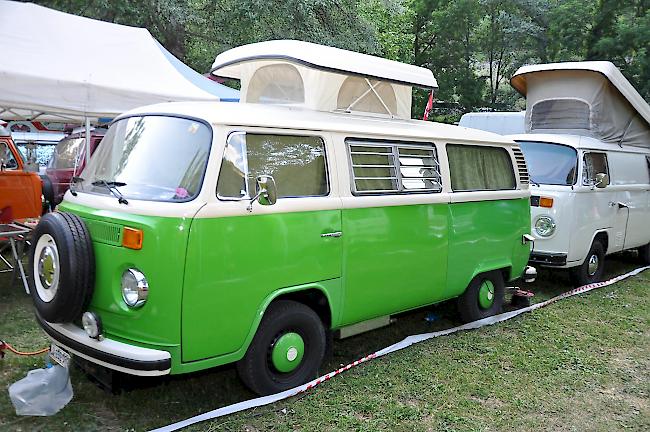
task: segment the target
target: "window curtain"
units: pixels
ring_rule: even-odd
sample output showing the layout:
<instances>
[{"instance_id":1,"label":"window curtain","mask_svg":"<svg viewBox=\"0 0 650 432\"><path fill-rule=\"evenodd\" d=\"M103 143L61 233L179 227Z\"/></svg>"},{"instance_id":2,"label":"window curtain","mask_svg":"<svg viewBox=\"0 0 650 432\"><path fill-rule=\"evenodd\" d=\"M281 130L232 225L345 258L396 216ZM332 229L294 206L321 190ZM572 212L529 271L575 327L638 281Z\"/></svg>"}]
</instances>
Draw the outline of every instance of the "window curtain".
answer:
<instances>
[{"instance_id":1,"label":"window curtain","mask_svg":"<svg viewBox=\"0 0 650 432\"><path fill-rule=\"evenodd\" d=\"M515 179L512 164L508 153L504 148L460 145L447 145L447 151L451 175L451 183L454 191L498 190L515 189Z\"/></svg>"}]
</instances>

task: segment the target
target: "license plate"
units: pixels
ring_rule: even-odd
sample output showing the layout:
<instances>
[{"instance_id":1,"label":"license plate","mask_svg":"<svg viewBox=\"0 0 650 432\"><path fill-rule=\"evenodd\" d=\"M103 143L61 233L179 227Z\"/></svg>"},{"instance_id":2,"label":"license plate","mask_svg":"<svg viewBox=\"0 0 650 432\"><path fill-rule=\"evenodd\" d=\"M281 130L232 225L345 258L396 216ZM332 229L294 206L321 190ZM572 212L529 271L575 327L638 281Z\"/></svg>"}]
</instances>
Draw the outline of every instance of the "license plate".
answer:
<instances>
[{"instance_id":1,"label":"license plate","mask_svg":"<svg viewBox=\"0 0 650 432\"><path fill-rule=\"evenodd\" d=\"M71 358L70 354L65 351L61 348L54 344L52 344L50 348L49 357L55 362L62 366L68 368Z\"/></svg>"}]
</instances>

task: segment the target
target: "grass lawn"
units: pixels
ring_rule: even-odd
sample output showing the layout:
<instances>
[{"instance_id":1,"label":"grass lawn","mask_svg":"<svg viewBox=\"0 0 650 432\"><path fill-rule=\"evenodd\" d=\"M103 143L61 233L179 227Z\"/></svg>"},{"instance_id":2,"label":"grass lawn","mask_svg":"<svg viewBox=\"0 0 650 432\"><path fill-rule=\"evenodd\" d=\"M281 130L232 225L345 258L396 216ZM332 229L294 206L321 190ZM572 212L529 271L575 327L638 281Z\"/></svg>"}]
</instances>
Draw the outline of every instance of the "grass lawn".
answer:
<instances>
[{"instance_id":1,"label":"grass lawn","mask_svg":"<svg viewBox=\"0 0 650 432\"><path fill-rule=\"evenodd\" d=\"M471 431L492 430L650 430L650 270L632 279L551 305L501 324L428 341L362 365L300 397L194 426L186 430L202 431L323 430ZM0 363L0 430L44 431L61 430L144 430L157 427L225 405L254 397L239 381L232 366L184 376L139 381L135 389L113 396L98 388L76 369L71 373L75 399L58 414L48 418L16 417L6 388L34 368L43 366L43 356L17 357L9 353ZM395 325L334 343L333 354L322 372L327 372L414 333L422 333L457 325L453 303L447 303L399 316ZM8 275L0 273L0 338L23 350L40 349L49 343L34 321L31 302L17 282L11 286ZM531 285L538 301L570 289L566 275L543 272L537 282ZM607 277L627 272L637 266L633 256L615 257L608 261ZM429 310L441 318L431 324L423 319Z\"/></svg>"}]
</instances>

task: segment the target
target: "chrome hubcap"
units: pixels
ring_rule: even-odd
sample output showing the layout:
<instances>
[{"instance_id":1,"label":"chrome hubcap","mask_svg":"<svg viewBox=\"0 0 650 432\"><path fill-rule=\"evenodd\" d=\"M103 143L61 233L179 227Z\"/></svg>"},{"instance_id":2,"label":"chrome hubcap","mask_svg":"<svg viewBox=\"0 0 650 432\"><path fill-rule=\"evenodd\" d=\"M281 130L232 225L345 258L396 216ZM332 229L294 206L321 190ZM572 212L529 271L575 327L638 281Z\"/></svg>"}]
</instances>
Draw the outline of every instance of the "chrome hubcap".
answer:
<instances>
[{"instance_id":1,"label":"chrome hubcap","mask_svg":"<svg viewBox=\"0 0 650 432\"><path fill-rule=\"evenodd\" d=\"M38 265L38 269L39 277L41 282L45 288L50 288L53 283L57 268L57 263L56 254L52 247L46 246L41 252L39 259Z\"/></svg>"},{"instance_id":2,"label":"chrome hubcap","mask_svg":"<svg viewBox=\"0 0 650 432\"><path fill-rule=\"evenodd\" d=\"M598 255L594 254L589 257L588 266L588 270L589 276L592 276L597 272L599 264L599 260Z\"/></svg>"},{"instance_id":3,"label":"chrome hubcap","mask_svg":"<svg viewBox=\"0 0 650 432\"><path fill-rule=\"evenodd\" d=\"M58 249L54 238L48 234L43 234L36 243L34 254L33 279L37 294L42 301L47 303L52 301L56 295L58 288L61 269L59 261Z\"/></svg>"}]
</instances>

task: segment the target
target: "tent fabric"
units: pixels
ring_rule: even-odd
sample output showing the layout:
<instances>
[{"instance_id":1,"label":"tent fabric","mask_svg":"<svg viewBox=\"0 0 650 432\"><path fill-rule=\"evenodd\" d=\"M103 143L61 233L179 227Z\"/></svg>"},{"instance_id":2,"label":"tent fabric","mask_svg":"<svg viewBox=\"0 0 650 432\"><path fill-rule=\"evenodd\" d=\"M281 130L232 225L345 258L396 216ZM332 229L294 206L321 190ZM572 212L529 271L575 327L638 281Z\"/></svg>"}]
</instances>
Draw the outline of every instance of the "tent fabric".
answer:
<instances>
[{"instance_id":1,"label":"tent fabric","mask_svg":"<svg viewBox=\"0 0 650 432\"><path fill-rule=\"evenodd\" d=\"M301 63L294 59L258 59L245 61L226 67L231 71L237 69L236 77L241 81L241 101L256 103L269 103L287 105L325 112L342 111L387 116L405 119L410 119L411 109L412 87L385 79L380 79L318 68L310 64ZM352 105L348 111L349 104L342 108L338 102L348 101ZM351 88L350 78L358 84L356 90ZM215 69L212 73L221 77L223 70ZM356 103L352 104L356 99L360 100ZM231 73L224 75L231 77ZM379 101L380 97L384 104Z\"/></svg>"},{"instance_id":2,"label":"tent fabric","mask_svg":"<svg viewBox=\"0 0 650 432\"><path fill-rule=\"evenodd\" d=\"M650 148L650 107L615 67L611 62L575 62L545 65L527 66L518 70L511 80L513 87L526 97L526 114L525 121L526 133L546 133L553 132L591 136L607 143Z\"/></svg>"},{"instance_id":3,"label":"tent fabric","mask_svg":"<svg viewBox=\"0 0 650 432\"><path fill-rule=\"evenodd\" d=\"M221 53L216 58L212 67L212 73L219 76L242 79L240 66L249 61L270 60L284 60L305 65L313 69L317 69L340 73L346 75L360 75L410 86L417 86L425 88L438 88L437 82L431 70L395 61L342 49L297 40L273 40L240 46Z\"/></svg>"},{"instance_id":4,"label":"tent fabric","mask_svg":"<svg viewBox=\"0 0 650 432\"><path fill-rule=\"evenodd\" d=\"M4 50L0 70L0 118L5 120L22 119L77 121L84 119L112 118L123 112L139 106L169 101L205 101L238 100L240 92L209 80L189 68L164 49L146 29L114 24L72 15L32 4L0 0L0 44Z\"/></svg>"}]
</instances>

